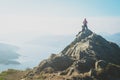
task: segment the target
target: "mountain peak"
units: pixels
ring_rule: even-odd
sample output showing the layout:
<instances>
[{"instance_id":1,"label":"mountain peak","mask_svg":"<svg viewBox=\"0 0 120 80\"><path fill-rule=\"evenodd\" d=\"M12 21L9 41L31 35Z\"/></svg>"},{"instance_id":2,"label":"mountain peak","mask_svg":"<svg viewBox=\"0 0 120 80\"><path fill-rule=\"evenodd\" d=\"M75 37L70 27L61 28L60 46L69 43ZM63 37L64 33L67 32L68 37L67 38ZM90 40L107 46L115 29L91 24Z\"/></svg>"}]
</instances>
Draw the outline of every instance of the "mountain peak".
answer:
<instances>
[{"instance_id":1,"label":"mountain peak","mask_svg":"<svg viewBox=\"0 0 120 80\"><path fill-rule=\"evenodd\" d=\"M39 65L39 66L33 69L32 73L30 72L27 76L33 75L34 76L35 74L39 74L43 72L43 74L46 73L60 73L60 75L65 75L70 76L76 74L80 76L80 74L87 73L89 73L89 71L94 73L93 69L96 70L100 67L107 67L105 66L109 63L111 63L115 64L120 65L120 48L114 43L108 41L101 36L94 33L90 30L88 29L87 25L87 21L88 20L84 19L82 27L82 31L81 31L77 34L75 39L66 47L58 54L53 54L47 59L42 61ZM55 77L57 76L59 75L55 75ZM59 80L63 80L65 79L61 79ZM74 79L72 80L76 80L78 79ZM57 80L59 79L54 79Z\"/></svg>"},{"instance_id":2,"label":"mountain peak","mask_svg":"<svg viewBox=\"0 0 120 80\"><path fill-rule=\"evenodd\" d=\"M79 42L81 39L84 39L94 33L90 30L88 29L87 29L83 31L80 31L76 36L76 40L77 38Z\"/></svg>"},{"instance_id":3,"label":"mountain peak","mask_svg":"<svg viewBox=\"0 0 120 80\"><path fill-rule=\"evenodd\" d=\"M93 33L90 29L88 29L87 25L87 21L88 20L84 19L82 27L82 31L81 31L77 34L75 39L65 48L61 52L60 54L62 55L66 55L71 57L77 60L85 59L86 58L90 58L96 60L105 60L105 61L117 64L120 64L120 62L118 62L120 59L116 56L120 56L120 50L119 46L114 43L108 41L101 36L96 34L97 33ZM113 56L117 58L115 59L114 59L110 56ZM117 54L114 54L115 53Z\"/></svg>"},{"instance_id":4,"label":"mountain peak","mask_svg":"<svg viewBox=\"0 0 120 80\"><path fill-rule=\"evenodd\" d=\"M86 17L83 22L82 28L82 32L81 30L76 36L76 40L77 38L79 42L80 40L85 38L91 35L92 34L94 33L92 31L88 29L87 23L88 23L86 19Z\"/></svg>"}]
</instances>

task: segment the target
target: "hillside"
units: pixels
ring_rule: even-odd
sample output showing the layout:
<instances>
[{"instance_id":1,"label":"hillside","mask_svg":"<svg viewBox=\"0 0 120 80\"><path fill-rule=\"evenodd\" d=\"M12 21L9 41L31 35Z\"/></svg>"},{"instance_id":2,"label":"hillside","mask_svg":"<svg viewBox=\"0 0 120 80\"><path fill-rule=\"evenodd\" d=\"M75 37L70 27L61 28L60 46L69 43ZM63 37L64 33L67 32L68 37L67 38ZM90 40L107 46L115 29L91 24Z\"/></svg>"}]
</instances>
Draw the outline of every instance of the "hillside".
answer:
<instances>
[{"instance_id":1,"label":"hillside","mask_svg":"<svg viewBox=\"0 0 120 80\"><path fill-rule=\"evenodd\" d=\"M73 42L72 42L58 54L52 54L48 59L44 60L36 67L27 74L26 75L23 79L28 80L42 79L45 80L81 80L79 79L88 80L109 80L119 80L120 78L120 58L120 49L118 45L112 42L110 42L105 39L101 36L96 34L90 30L89 29L85 29L85 30L79 32Z\"/></svg>"}]
</instances>

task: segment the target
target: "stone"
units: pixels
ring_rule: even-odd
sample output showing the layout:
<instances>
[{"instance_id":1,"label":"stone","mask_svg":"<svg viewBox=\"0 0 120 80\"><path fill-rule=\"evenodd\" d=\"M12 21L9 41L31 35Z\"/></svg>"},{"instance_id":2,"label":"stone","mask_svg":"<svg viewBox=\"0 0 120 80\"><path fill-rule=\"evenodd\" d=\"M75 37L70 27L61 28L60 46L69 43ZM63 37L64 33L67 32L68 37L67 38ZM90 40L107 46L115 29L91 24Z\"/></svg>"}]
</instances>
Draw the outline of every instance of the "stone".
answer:
<instances>
[{"instance_id":1,"label":"stone","mask_svg":"<svg viewBox=\"0 0 120 80\"><path fill-rule=\"evenodd\" d=\"M107 62L103 60L98 60L100 61L96 61L95 66L96 71L97 70L101 70L105 69L108 64Z\"/></svg>"},{"instance_id":2,"label":"stone","mask_svg":"<svg viewBox=\"0 0 120 80\"><path fill-rule=\"evenodd\" d=\"M36 73L40 73L42 71L46 71L46 68L50 67L55 71L62 71L66 69L71 65L72 65L73 61L70 57L66 56L55 56L54 58L50 58L47 60L43 60L35 70Z\"/></svg>"}]
</instances>

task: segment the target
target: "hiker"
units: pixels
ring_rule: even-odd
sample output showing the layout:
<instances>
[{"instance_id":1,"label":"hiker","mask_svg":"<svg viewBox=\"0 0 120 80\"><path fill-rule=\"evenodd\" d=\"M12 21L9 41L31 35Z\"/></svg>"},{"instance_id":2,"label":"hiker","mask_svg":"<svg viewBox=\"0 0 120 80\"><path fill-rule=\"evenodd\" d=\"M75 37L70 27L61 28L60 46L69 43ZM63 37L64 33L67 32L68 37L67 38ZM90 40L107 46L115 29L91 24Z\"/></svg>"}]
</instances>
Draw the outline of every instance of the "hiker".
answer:
<instances>
[{"instance_id":1,"label":"hiker","mask_svg":"<svg viewBox=\"0 0 120 80\"><path fill-rule=\"evenodd\" d=\"M86 17L83 22L82 31L85 31L83 30L88 29L87 24L88 23L86 19Z\"/></svg>"}]
</instances>

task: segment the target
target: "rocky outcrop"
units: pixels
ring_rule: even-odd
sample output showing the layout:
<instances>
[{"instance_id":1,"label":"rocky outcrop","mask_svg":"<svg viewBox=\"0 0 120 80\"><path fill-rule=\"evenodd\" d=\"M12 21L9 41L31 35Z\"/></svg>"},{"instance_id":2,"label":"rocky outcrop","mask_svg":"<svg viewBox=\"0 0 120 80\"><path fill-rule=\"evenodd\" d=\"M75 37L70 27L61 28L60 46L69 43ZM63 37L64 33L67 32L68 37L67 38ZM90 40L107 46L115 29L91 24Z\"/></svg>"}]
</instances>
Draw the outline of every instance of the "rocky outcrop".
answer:
<instances>
[{"instance_id":1,"label":"rocky outcrop","mask_svg":"<svg viewBox=\"0 0 120 80\"><path fill-rule=\"evenodd\" d=\"M76 37L73 42L68 45L65 49L58 54L53 54L47 59L42 61L37 67L33 69L31 73L33 74L32 76L34 79L35 75L42 74L40 73L49 74L49 73L53 76L46 76L52 78L48 80L53 80L57 79L58 80L58 76L64 78L63 76L68 76L69 79L67 80L76 80L80 79L87 80L91 80L95 79L97 80L97 77L94 76L101 76L101 72L104 70L108 71L107 70L106 66L107 67L109 63L116 64L116 65L120 65L120 50L119 46L114 43L108 41L101 36L94 33L91 30L87 29L83 31L80 31L76 36ZM117 79L118 77L120 80L120 78L117 74ZM118 67L114 69L119 69ZM93 76L95 77L90 77ZM119 72L118 74L120 74ZM47 80L47 78L45 79ZM64 80L63 78L62 80Z\"/></svg>"},{"instance_id":2,"label":"rocky outcrop","mask_svg":"<svg viewBox=\"0 0 120 80\"><path fill-rule=\"evenodd\" d=\"M66 70L70 66L73 64L74 60L71 57L68 57L68 56L59 56L59 55L55 55L50 57L49 59L44 60L39 64L39 66L35 68L35 70L34 71L35 73L40 73L41 71L46 71L47 68L51 68L51 69L54 69L52 71L63 71L63 70ZM53 54L52 54L53 55Z\"/></svg>"},{"instance_id":3,"label":"rocky outcrop","mask_svg":"<svg viewBox=\"0 0 120 80\"><path fill-rule=\"evenodd\" d=\"M89 57L90 58L96 60L105 60L105 61L117 64L120 64L120 57L119 59L120 55L120 50L119 46L114 43L110 42L109 42L102 37L103 36L98 35L87 29L88 30L82 31L84 32L79 32L79 33L76 37L74 41L64 49L61 53L61 55L67 55L73 57L78 60L84 59ZM113 58L114 57L116 58Z\"/></svg>"},{"instance_id":4,"label":"rocky outcrop","mask_svg":"<svg viewBox=\"0 0 120 80\"><path fill-rule=\"evenodd\" d=\"M95 66L96 71L97 70L101 70L105 69L108 64L108 63L103 60L98 60L100 61L96 61Z\"/></svg>"}]
</instances>

